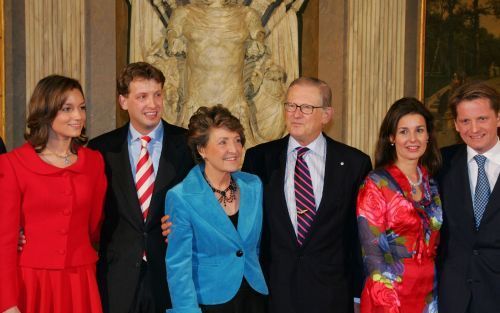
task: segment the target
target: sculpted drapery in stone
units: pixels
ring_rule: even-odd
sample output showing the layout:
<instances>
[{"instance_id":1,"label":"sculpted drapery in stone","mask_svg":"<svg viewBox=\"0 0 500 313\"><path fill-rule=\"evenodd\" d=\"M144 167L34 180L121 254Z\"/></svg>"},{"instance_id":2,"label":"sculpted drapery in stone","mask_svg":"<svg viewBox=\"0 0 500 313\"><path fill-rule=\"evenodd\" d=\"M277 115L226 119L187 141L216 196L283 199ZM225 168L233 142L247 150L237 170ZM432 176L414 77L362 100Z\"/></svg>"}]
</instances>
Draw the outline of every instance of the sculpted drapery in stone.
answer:
<instances>
[{"instance_id":1,"label":"sculpted drapery in stone","mask_svg":"<svg viewBox=\"0 0 500 313\"><path fill-rule=\"evenodd\" d=\"M248 146L281 137L285 128L283 111L284 91L290 81L298 76L296 12L302 4L302 0L289 5L288 11L284 1L270 7L271 2L260 0L252 2L249 6L229 0L192 0L190 4L181 5L171 2L152 0L149 4L155 9L166 28L161 35L142 56L142 59L152 63L163 71L167 78L165 89L165 117L169 122L186 127L192 114L201 106L211 106L217 104L222 104L230 109L241 121L245 128Z\"/></svg>"}]
</instances>

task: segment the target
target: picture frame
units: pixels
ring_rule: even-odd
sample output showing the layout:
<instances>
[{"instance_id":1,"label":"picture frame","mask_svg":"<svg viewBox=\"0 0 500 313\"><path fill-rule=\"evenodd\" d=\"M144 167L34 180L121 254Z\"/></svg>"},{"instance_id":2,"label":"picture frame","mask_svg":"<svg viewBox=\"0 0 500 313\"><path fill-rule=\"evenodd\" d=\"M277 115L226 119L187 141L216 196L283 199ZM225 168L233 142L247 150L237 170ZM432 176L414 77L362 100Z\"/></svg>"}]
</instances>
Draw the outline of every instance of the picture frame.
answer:
<instances>
[{"instance_id":1,"label":"picture frame","mask_svg":"<svg viewBox=\"0 0 500 313\"><path fill-rule=\"evenodd\" d=\"M448 105L448 99L455 89L466 82L475 81L483 81L500 91L500 0L422 0L421 11L421 63L419 71L419 94L424 103L434 116L436 133L440 147L462 142L455 129L454 120Z\"/></svg>"}]
</instances>

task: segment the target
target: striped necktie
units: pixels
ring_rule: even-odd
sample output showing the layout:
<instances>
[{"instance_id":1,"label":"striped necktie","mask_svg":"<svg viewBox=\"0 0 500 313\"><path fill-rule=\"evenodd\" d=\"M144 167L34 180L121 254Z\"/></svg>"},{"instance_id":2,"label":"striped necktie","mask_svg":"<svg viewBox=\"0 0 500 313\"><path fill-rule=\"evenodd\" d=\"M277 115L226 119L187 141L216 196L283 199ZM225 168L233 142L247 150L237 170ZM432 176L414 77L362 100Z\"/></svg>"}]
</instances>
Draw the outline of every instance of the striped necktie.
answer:
<instances>
[{"instance_id":1,"label":"striped necktie","mask_svg":"<svg viewBox=\"0 0 500 313\"><path fill-rule=\"evenodd\" d=\"M294 181L296 206L297 212L297 240L300 246L302 245L309 232L311 226L316 214L316 209L314 193L309 168L303 157L310 150L306 147L299 147L297 150L297 158L295 166Z\"/></svg>"},{"instance_id":2,"label":"striped necktie","mask_svg":"<svg viewBox=\"0 0 500 313\"><path fill-rule=\"evenodd\" d=\"M141 142L141 149L138 162L136 168L136 175L135 180L137 193L143 217L144 223L146 220L151 200L154 186L154 179L155 181L153 165L149 153L147 149L147 145L152 139L148 136L144 136L140 138Z\"/></svg>"},{"instance_id":3,"label":"striped necktie","mask_svg":"<svg viewBox=\"0 0 500 313\"><path fill-rule=\"evenodd\" d=\"M474 215L475 219L476 229L479 229L480 224L488 202L490 194L490 187L489 183L485 169L485 163L487 159L485 156L477 154L474 158L478 166L478 174L475 191L474 198Z\"/></svg>"}]
</instances>

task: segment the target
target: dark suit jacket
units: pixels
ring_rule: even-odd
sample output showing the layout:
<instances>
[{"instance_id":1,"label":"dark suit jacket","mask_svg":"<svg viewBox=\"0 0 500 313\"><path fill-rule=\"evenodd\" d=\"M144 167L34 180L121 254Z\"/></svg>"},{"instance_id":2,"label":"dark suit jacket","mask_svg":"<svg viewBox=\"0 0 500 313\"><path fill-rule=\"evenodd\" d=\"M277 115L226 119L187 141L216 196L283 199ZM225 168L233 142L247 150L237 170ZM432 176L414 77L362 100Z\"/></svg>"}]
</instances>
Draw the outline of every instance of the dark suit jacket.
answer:
<instances>
[{"instance_id":1,"label":"dark suit jacket","mask_svg":"<svg viewBox=\"0 0 500 313\"><path fill-rule=\"evenodd\" d=\"M0 154L6 153L6 148L2 139L1 137L0 139Z\"/></svg>"},{"instance_id":2,"label":"dark suit jacket","mask_svg":"<svg viewBox=\"0 0 500 313\"><path fill-rule=\"evenodd\" d=\"M444 213L444 223L441 232L441 241L439 265L439 313L461 313L466 312L468 304L472 297L472 312L479 312L483 313L498 312L500 308L500 185L497 181L490 196L487 208L483 216L479 231L475 230L472 199L468 174L466 145L462 144L449 147L443 149L443 167L438 177L439 181Z\"/></svg>"},{"instance_id":3,"label":"dark suit jacket","mask_svg":"<svg viewBox=\"0 0 500 313\"><path fill-rule=\"evenodd\" d=\"M159 312L164 312L170 304L164 259L166 250L166 245L161 234L160 220L164 213L164 204L166 192L184 178L193 165L192 157L186 143L185 130L164 122L163 146L155 181L154 190L146 223L144 223L136 191L129 159L127 140L129 129L128 124L120 128L95 138L89 142L89 147L101 151L106 164L106 174L108 178L108 188L105 205L105 219L102 227L97 272L104 312L117 313L128 313L138 284L142 257L145 249L148 260L148 270L154 273L151 289L154 293L156 303L160 308Z\"/></svg>"},{"instance_id":4,"label":"dark suit jacket","mask_svg":"<svg viewBox=\"0 0 500 313\"><path fill-rule=\"evenodd\" d=\"M269 303L270 313L288 312L293 313L341 313L352 312L353 296L360 296L363 270L357 231L355 213L356 199L359 186L372 167L368 156L357 150L326 137L327 147L324 188L321 202L314 222L307 238L302 246L298 245L286 204L284 186L286 155L289 136L282 139L263 144L248 150L246 154L243 170L258 175L264 184L264 227L262 247L262 263L267 276L270 294Z\"/></svg>"}]
</instances>

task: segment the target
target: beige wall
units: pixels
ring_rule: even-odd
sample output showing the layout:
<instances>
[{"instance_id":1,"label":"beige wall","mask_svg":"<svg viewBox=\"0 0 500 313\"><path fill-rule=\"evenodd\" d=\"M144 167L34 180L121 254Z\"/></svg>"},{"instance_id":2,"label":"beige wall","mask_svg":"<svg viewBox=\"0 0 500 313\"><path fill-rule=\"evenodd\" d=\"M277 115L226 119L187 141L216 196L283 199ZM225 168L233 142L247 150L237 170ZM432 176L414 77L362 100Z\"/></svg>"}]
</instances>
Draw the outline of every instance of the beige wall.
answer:
<instances>
[{"instance_id":1,"label":"beige wall","mask_svg":"<svg viewBox=\"0 0 500 313\"><path fill-rule=\"evenodd\" d=\"M301 73L307 76L315 76L326 81L332 88L333 94L334 120L326 129L327 133L334 138L359 148L367 153L372 154L379 126L387 109L393 101L403 96L418 96L418 71L420 10L421 0L310 0L303 13L303 19Z\"/></svg>"},{"instance_id":2,"label":"beige wall","mask_svg":"<svg viewBox=\"0 0 500 313\"><path fill-rule=\"evenodd\" d=\"M23 136L27 101L37 81L48 74L56 73L71 76L80 80L85 92L88 113L87 132L91 137L115 128L116 123L115 94L116 85L115 80L117 54L115 22L116 9L114 0L80 0L76 1L58 0L4 0L5 25L5 78L5 115L6 141L9 149L23 143Z\"/></svg>"},{"instance_id":3,"label":"beige wall","mask_svg":"<svg viewBox=\"0 0 500 313\"><path fill-rule=\"evenodd\" d=\"M329 83L333 91L334 120L325 131L334 138L354 145L369 153L372 149L376 129L385 110L395 98L403 95L416 96L418 91L417 69L419 50L418 33L420 0L309 0L301 14L301 74L318 77ZM88 133L92 137L123 124L127 118L118 108L116 103L115 82L116 75L127 61L128 9L126 0L83 0L85 6L82 32L72 36L82 36L85 40L84 65L81 73L85 81L85 89L89 110ZM5 122L6 138L9 147L16 146L23 142L25 108L27 100L26 89L27 80L26 27L26 1L4 0L5 26L5 76ZM381 16L383 10L366 11L363 7L377 8L385 3L389 15L397 17L402 30L396 34L404 41L396 55L403 61L398 63L398 92L388 96L388 90L376 86L384 83L374 70L354 73L352 63L355 57L357 66L372 65L377 41L380 36L389 36L390 22ZM365 116L370 117L373 103L378 103L378 115L370 120L371 126L367 129L363 123L357 125L353 123L357 115L352 109L357 104L364 112ZM377 97L376 102L371 98L353 101L353 87L362 85L374 91L370 94ZM393 60L379 52L378 69L388 69L394 67ZM359 38L365 38L365 42L373 42L371 46L352 47L354 33ZM377 22L376 29L355 27L352 18L360 23ZM371 140L361 143L352 138L364 138L367 133ZM360 96L366 97L365 89L356 90ZM57 23L47 14L47 23ZM28 68L34 67L31 60ZM63 1L59 0L42 0L47 1Z\"/></svg>"}]
</instances>

